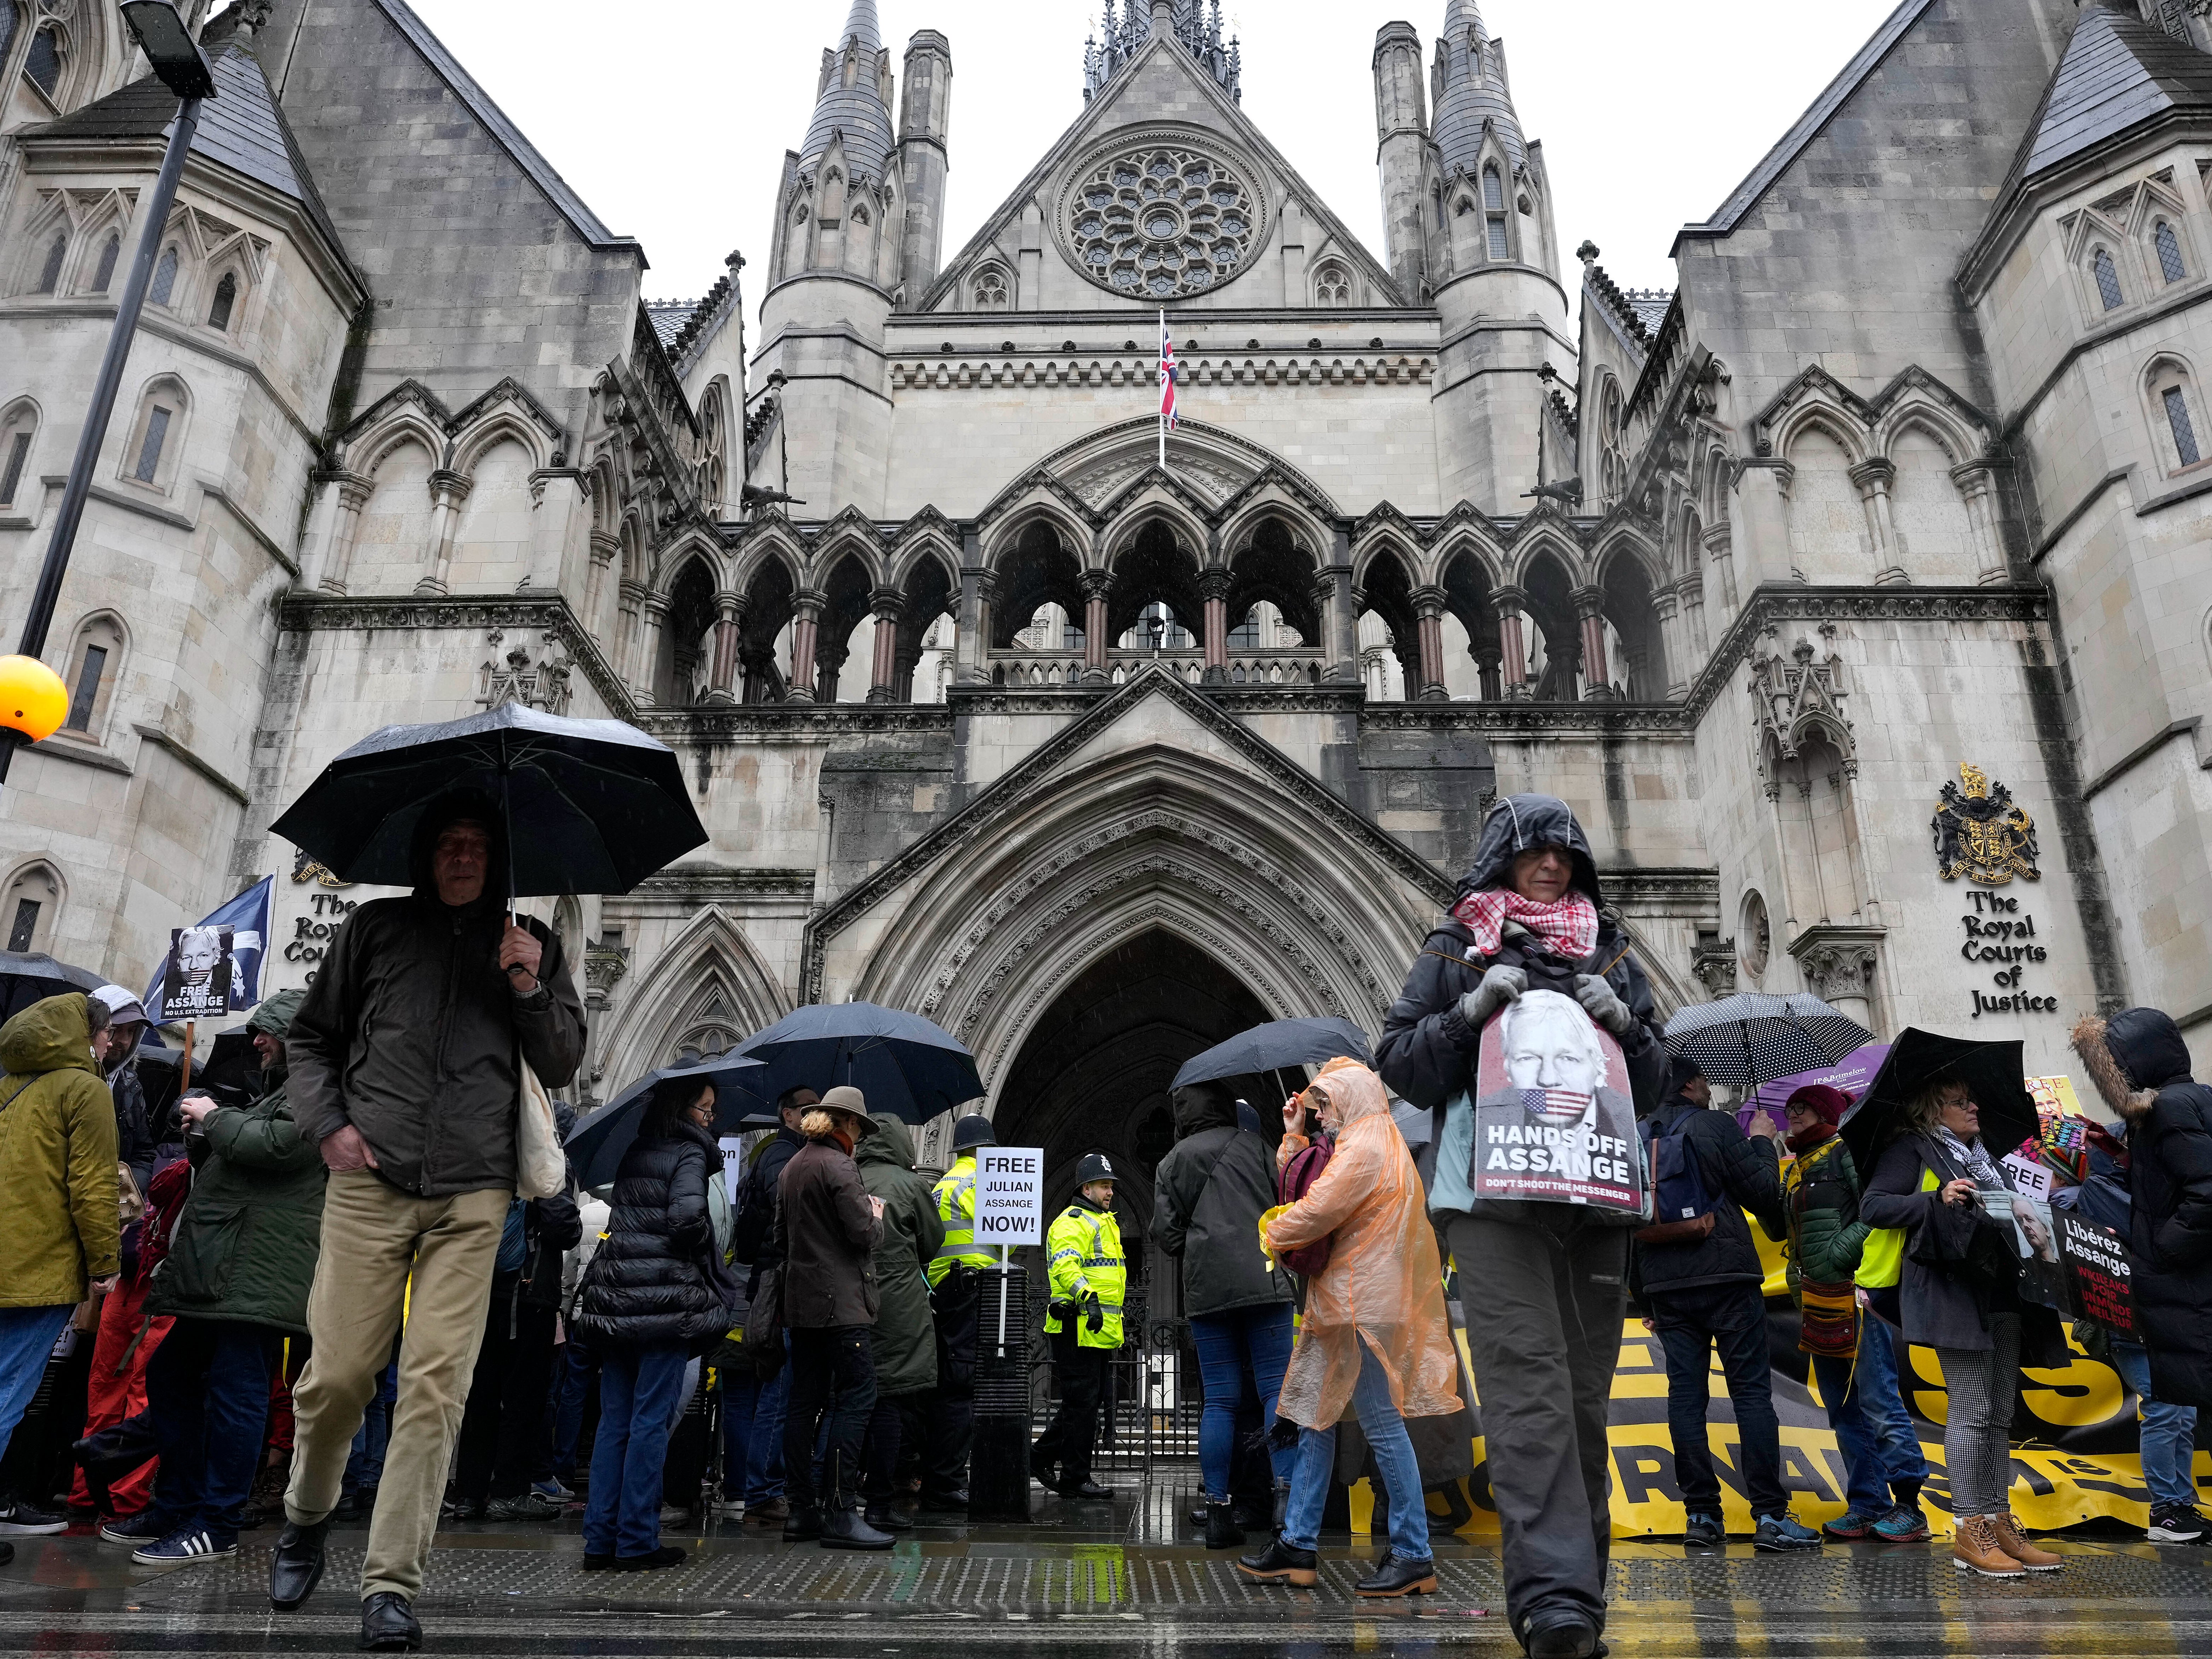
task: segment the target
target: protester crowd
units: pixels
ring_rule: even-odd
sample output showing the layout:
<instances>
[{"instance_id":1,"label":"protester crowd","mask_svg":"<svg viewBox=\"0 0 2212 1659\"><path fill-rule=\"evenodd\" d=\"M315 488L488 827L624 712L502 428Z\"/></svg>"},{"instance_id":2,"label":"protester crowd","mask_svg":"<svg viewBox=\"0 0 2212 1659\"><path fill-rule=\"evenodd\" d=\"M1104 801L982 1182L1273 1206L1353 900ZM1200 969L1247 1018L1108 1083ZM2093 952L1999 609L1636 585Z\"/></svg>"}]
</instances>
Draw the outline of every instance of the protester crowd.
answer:
<instances>
[{"instance_id":1,"label":"protester crowd","mask_svg":"<svg viewBox=\"0 0 2212 1659\"><path fill-rule=\"evenodd\" d=\"M374 1650L420 1646L416 1601L441 1519L545 1523L580 1501L586 1571L649 1572L684 1560L663 1522L717 1517L833 1549L886 1550L922 1516L966 1510L981 1284L996 1255L976 1243L977 1151L994 1143L988 1117L959 1117L942 1177L918 1173L910 1127L849 1085L789 1091L732 1186L725 1178L714 1083L663 1075L609 1184L532 1187L524 1143L532 1089L565 1086L583 1053L583 1010L559 939L507 913L501 820L481 799L455 796L422 817L412 895L361 905L307 990L269 997L247 1022L260 1067L242 1098L189 1091L155 1121L132 1065L147 1011L119 987L48 997L0 1026L0 1451L72 1328L93 1346L73 1486L0 1497L0 1541L87 1522L149 1566L231 1557L250 1525L276 1522L270 1600L296 1609L324 1576L331 1521L368 1519L362 1642ZM2057 1113L2024 1147L1990 1142L1972 1082L1939 1068L1869 1152L1844 1136L1850 1097L1812 1084L1741 1125L1696 1064L1669 1055L1648 981L1606 899L1583 831L1559 800L1516 795L1492 813L1457 902L1422 946L1370 1065L1334 1058L1284 1104L1279 1137L1219 1081L1175 1091L1176 1143L1155 1170L1152 1239L1176 1262L1204 1391L1196 1526L1255 1583L1311 1586L1332 1494L1368 1474L1389 1546L1357 1583L1364 1597L1435 1592L1426 1492L1467 1474L1478 1409L1514 1633L1535 1659L1586 1659L1601 1650L1609 1538L1607 1412L1626 1321L1639 1317L1662 1359L1686 1543L1718 1546L1729 1534L1705 1424L1716 1358L1733 1408L1753 1545L1769 1552L1926 1540L1928 1468L1899 1384L1900 1343L1934 1350L1949 1398L1942 1437L1957 1566L1997 1579L2062 1569L2010 1510L2012 1422L2021 1365L2064 1364L2065 1329L2019 1274L2063 1211L2112 1230L2134 1258L2134 1336L2074 1328L2139 1397L2154 1542L2204 1541L2191 1472L2197 1408L2212 1391L2212 1103L2170 1018L2145 1008L2081 1024L2074 1043L2118 1127ZM1045 1236L1046 1324L1059 1403L1030 1459L1035 1479L1076 1503L1110 1497L1094 1471L1107 1367L1123 1344L1131 1283L1110 1160L1085 1156ZM1783 1249L1800 1348L1845 1467L1845 1512L1815 1530L1790 1513L1757 1229ZM1638 1170L1636 1206L1559 1200L1495 1178L1505 1143L1569 1184ZM1633 1151L1605 1150L1607 1097L1634 1114ZM1512 1087L1483 1073L1486 1029L1498 1031ZM2048 1177L2048 1211L2017 1190L2022 1158Z\"/></svg>"}]
</instances>

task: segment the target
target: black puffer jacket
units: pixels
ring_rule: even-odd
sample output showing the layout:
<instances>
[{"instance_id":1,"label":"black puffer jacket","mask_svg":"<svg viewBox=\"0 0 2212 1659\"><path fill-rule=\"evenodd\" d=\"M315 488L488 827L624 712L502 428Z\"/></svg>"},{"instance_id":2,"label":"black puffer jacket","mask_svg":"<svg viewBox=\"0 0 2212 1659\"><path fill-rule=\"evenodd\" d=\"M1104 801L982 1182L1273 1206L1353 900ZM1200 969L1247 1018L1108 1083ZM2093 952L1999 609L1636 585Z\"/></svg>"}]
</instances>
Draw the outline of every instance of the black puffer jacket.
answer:
<instances>
[{"instance_id":1,"label":"black puffer jacket","mask_svg":"<svg viewBox=\"0 0 2212 1659\"><path fill-rule=\"evenodd\" d=\"M1184 1086L1173 1094L1176 1142L1157 1168L1152 1237L1164 1252L1181 1260L1185 1313L1196 1316L1291 1301L1287 1273L1269 1272L1258 1237L1258 1217L1277 1201L1273 1151L1261 1135L1237 1127L1234 1100L1222 1083L1209 1082Z\"/></svg>"},{"instance_id":2,"label":"black puffer jacket","mask_svg":"<svg viewBox=\"0 0 2212 1659\"><path fill-rule=\"evenodd\" d=\"M1677 1085L1653 1117L1658 1136L1682 1133L1694 1149L1707 1194L1714 1198L1715 1226L1704 1239L1687 1243L1632 1246L1630 1290L1640 1310L1649 1313L1651 1298L1705 1286L1763 1282L1764 1272L1744 1212L1750 1211L1771 1238L1780 1241L1788 1232L1777 1152L1771 1140L1747 1136L1732 1112L1700 1108L1681 1097Z\"/></svg>"},{"instance_id":3,"label":"black puffer jacket","mask_svg":"<svg viewBox=\"0 0 2212 1659\"><path fill-rule=\"evenodd\" d=\"M2191 1080L2188 1048L2174 1020L2159 1010L2136 1007L2113 1016L2106 1026L2105 1041L2133 1091L2116 1105L2129 1124L2133 1300L2138 1327L2148 1352L2154 1394L2160 1402L2212 1408L2212 1089Z\"/></svg>"},{"instance_id":4,"label":"black puffer jacket","mask_svg":"<svg viewBox=\"0 0 2212 1659\"><path fill-rule=\"evenodd\" d=\"M686 1122L665 1139L638 1139L622 1159L614 1187L606 1236L595 1255L580 1294L574 1325L588 1343L632 1349L672 1345L700 1349L722 1336L734 1321L705 1264L712 1238L707 1182L720 1174L720 1148L706 1133Z\"/></svg>"},{"instance_id":5,"label":"black puffer jacket","mask_svg":"<svg viewBox=\"0 0 2212 1659\"><path fill-rule=\"evenodd\" d=\"M1585 962L1572 964L1509 939L1492 957L1476 957L1472 930L1447 915L1428 936L1387 1017L1376 1049L1378 1073L1395 1094L1435 1114L1433 1135L1441 1138L1446 1103L1472 1086L1480 1035L1462 1018L1458 1004L1494 964L1519 967L1528 974L1529 988L1549 988L1572 997L1577 975L1601 973L1637 1022L1621 1044L1639 1119L1658 1104L1668 1067L1652 993L1617 918L1607 913L1588 839L1566 804L1549 796L1521 794L1499 801L1486 822L1474 864L1461 883L1462 895L1505 886L1518 853L1546 843L1568 848L1575 872L1571 884L1600 908L1597 948ZM1522 1201L1479 1200L1474 1212L1491 1219L1531 1220L1538 1206ZM1635 1216L1592 1209L1593 1219L1603 1224L1640 1225Z\"/></svg>"}]
</instances>

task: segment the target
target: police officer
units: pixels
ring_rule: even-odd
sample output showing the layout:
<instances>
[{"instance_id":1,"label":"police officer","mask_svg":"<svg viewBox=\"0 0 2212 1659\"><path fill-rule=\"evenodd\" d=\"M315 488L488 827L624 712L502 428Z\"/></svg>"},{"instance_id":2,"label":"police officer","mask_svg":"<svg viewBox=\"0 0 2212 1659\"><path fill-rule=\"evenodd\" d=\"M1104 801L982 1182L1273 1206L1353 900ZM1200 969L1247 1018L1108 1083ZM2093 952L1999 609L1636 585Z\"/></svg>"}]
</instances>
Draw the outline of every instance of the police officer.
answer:
<instances>
[{"instance_id":1,"label":"police officer","mask_svg":"<svg viewBox=\"0 0 2212 1659\"><path fill-rule=\"evenodd\" d=\"M976 1148L997 1144L990 1121L979 1113L957 1120L952 1131L953 1164L933 1188L933 1197L945 1231L943 1243L927 1267L937 1347L937 1383L927 1419L931 1429L924 1458L921 1508L958 1512L968 1508L968 1468L973 1437L973 1394L981 1269L995 1264L997 1256L973 1242L976 1209Z\"/></svg>"},{"instance_id":2,"label":"police officer","mask_svg":"<svg viewBox=\"0 0 2212 1659\"><path fill-rule=\"evenodd\" d=\"M1097 1433L1097 1410L1112 1353L1121 1346L1127 1273L1118 1222L1113 1212L1115 1171L1103 1153L1085 1154L1078 1166L1079 1193L1071 1206L1054 1220L1047 1236L1048 1270L1051 1296L1045 1323L1060 1383L1060 1404L1032 1453L1032 1467L1040 1482L1064 1497L1101 1501L1111 1492L1091 1479L1091 1465Z\"/></svg>"}]
</instances>

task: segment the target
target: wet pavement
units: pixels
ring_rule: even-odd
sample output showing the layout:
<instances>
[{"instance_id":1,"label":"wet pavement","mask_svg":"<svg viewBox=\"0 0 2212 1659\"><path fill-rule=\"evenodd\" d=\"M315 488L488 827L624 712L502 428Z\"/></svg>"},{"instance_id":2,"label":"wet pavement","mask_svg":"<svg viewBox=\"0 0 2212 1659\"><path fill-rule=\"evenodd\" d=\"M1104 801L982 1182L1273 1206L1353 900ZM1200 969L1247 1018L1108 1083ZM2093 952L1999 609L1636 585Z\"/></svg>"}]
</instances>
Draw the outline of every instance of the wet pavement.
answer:
<instances>
[{"instance_id":1,"label":"wet pavement","mask_svg":"<svg viewBox=\"0 0 2212 1659\"><path fill-rule=\"evenodd\" d=\"M1031 1526L922 1527L887 1554L833 1553L730 1523L667 1538L694 1551L680 1567L652 1575L584 1574L577 1523L464 1527L442 1534L419 1612L435 1653L816 1656L824 1659L967 1659L980 1650L1084 1658L1137 1652L1313 1656L1337 1654L1511 1656L1495 1547L1454 1538L1436 1542L1441 1595L1396 1602L1359 1602L1352 1584L1382 1540L1324 1537L1322 1583L1303 1592L1247 1585L1227 1553L1208 1553L1173 1522L1189 1493L1165 1486L1081 1507L1041 1498ZM2057 1540L2063 1570L2003 1583L1957 1574L1945 1545L1830 1547L1806 1556L1757 1556L1746 1544L1712 1553L1644 1541L1615 1546L1609 1643L1615 1656L1826 1659L1830 1656L2212 1656L2212 1551L2158 1547L2116 1537ZM134 1569L125 1548L88 1535L17 1540L16 1562L0 1571L0 1654L334 1653L353 1651L362 1528L335 1528L326 1584L299 1613L273 1613L265 1597L270 1531L250 1535L234 1560L168 1569Z\"/></svg>"}]
</instances>

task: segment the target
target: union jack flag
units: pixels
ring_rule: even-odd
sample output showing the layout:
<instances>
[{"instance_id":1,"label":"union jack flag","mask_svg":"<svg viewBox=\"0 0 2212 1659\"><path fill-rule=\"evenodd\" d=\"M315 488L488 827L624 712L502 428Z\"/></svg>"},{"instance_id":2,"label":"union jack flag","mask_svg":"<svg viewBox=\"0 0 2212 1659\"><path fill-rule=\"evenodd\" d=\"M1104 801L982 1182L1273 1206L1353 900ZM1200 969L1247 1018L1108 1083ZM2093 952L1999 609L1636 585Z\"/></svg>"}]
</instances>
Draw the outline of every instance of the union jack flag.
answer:
<instances>
[{"instance_id":1,"label":"union jack flag","mask_svg":"<svg viewBox=\"0 0 2212 1659\"><path fill-rule=\"evenodd\" d=\"M1163 311L1161 314L1161 343L1158 373L1162 389L1160 412L1166 430L1176 430L1179 422L1176 387L1176 364L1174 348Z\"/></svg>"},{"instance_id":2,"label":"union jack flag","mask_svg":"<svg viewBox=\"0 0 2212 1659\"><path fill-rule=\"evenodd\" d=\"M1592 1097L1588 1094L1557 1088L1529 1088L1521 1091L1524 1109L1540 1121L1555 1125L1578 1121L1588 1109Z\"/></svg>"}]
</instances>

